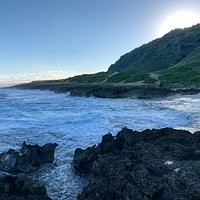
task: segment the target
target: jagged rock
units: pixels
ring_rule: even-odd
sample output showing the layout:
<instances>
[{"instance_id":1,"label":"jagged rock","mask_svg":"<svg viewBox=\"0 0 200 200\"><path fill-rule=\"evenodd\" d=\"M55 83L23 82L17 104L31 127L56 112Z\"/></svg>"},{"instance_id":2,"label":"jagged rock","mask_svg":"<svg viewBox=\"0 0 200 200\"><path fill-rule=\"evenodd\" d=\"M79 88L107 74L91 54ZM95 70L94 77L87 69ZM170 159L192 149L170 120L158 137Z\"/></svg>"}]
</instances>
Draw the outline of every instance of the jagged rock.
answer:
<instances>
[{"instance_id":1,"label":"jagged rock","mask_svg":"<svg viewBox=\"0 0 200 200\"><path fill-rule=\"evenodd\" d=\"M34 181L29 177L24 175L18 176L12 176L8 175L6 176L1 176L0 179L0 199L3 200L52 200L47 195L45 186L42 185L36 181Z\"/></svg>"},{"instance_id":2,"label":"jagged rock","mask_svg":"<svg viewBox=\"0 0 200 200\"><path fill-rule=\"evenodd\" d=\"M86 172L89 172L92 168L94 161L96 161L98 158L99 152L100 154L100 149L93 146L94 147L89 147L85 150L78 148L75 150L74 163L74 167L77 173L78 172L82 173Z\"/></svg>"},{"instance_id":3,"label":"jagged rock","mask_svg":"<svg viewBox=\"0 0 200 200\"><path fill-rule=\"evenodd\" d=\"M0 154L0 170L11 173L20 173L18 172L27 173L34 170L35 170L43 164L48 163L53 163L55 150L58 145L56 143L52 144L51 143L43 145L42 147L38 145L28 145L24 142L22 145L22 148L18 151L11 149L4 153Z\"/></svg>"},{"instance_id":4,"label":"jagged rock","mask_svg":"<svg viewBox=\"0 0 200 200\"><path fill-rule=\"evenodd\" d=\"M83 190L77 197L78 200L130 200L134 199L141 200L195 200L200 199L200 140L200 131L192 134L190 132L182 130L177 130L170 128L166 128L158 130L146 130L142 132L133 131L124 127L115 137L109 134L103 136L102 142L98 145L84 150L80 149L75 151L74 160L74 165L77 172L93 175L93 179Z\"/></svg>"},{"instance_id":5,"label":"jagged rock","mask_svg":"<svg viewBox=\"0 0 200 200\"><path fill-rule=\"evenodd\" d=\"M110 134L105 134L102 139L102 143L100 144L96 147L95 145L91 147L89 147L85 150L78 148L75 150L74 163L75 170L78 172L89 172L92 168L94 161L97 161L98 159L98 155L101 154L110 152L114 150L115 146L115 142L114 137Z\"/></svg>"}]
</instances>

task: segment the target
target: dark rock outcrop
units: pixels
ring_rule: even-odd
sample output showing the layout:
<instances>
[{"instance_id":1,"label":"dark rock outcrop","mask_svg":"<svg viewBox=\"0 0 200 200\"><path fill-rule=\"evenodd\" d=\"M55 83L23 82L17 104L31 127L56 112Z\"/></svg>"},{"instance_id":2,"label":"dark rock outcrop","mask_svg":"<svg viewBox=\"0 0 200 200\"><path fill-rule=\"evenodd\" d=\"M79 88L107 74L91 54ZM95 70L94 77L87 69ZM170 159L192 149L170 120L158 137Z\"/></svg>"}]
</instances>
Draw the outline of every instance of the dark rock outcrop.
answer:
<instances>
[{"instance_id":1,"label":"dark rock outcrop","mask_svg":"<svg viewBox=\"0 0 200 200\"><path fill-rule=\"evenodd\" d=\"M120 83L122 84L101 83L93 84L76 84L63 82L59 83L54 83L42 81L40 82L34 82L13 86L13 88L22 89L34 89L47 90L54 91L58 93L70 93L71 96L81 96L88 97L92 96L100 98L127 98L129 97L139 99L164 98L168 96L172 96L178 94L196 94L200 93L200 88L198 87L192 86L186 89L185 86L176 84L170 86L154 85L150 85L146 84L142 85L128 84Z\"/></svg>"},{"instance_id":2,"label":"dark rock outcrop","mask_svg":"<svg viewBox=\"0 0 200 200\"><path fill-rule=\"evenodd\" d=\"M21 149L18 151L11 149L4 153L0 154L0 170L3 171L11 173L27 173L31 171L35 170L41 166L42 164L49 163L53 163L55 150L58 145L56 143L52 144L51 143L43 145L42 147L38 145L28 145L24 142Z\"/></svg>"},{"instance_id":3,"label":"dark rock outcrop","mask_svg":"<svg viewBox=\"0 0 200 200\"><path fill-rule=\"evenodd\" d=\"M190 132L182 130L177 130L170 128L166 128L158 130L146 130L142 132L133 131L124 127L115 137L110 134L103 136L102 142L96 146L90 147L84 150L78 148L75 152L74 159L74 167L77 172L89 174L93 174L93 179L83 190L77 197L78 200L150 200L200 200L200 131L192 134Z\"/></svg>"},{"instance_id":4,"label":"dark rock outcrop","mask_svg":"<svg viewBox=\"0 0 200 200\"><path fill-rule=\"evenodd\" d=\"M33 82L31 83L23 84L15 86L14 87L14 88L23 89L32 89L49 90L61 93L65 93L70 92L71 97L72 96L83 96L87 97L94 96L100 98L125 98L130 97L135 98L142 99L161 98L177 94L174 90L160 86L156 85L149 85L115 84L104 83L90 84L83 84L63 83Z\"/></svg>"},{"instance_id":5,"label":"dark rock outcrop","mask_svg":"<svg viewBox=\"0 0 200 200\"><path fill-rule=\"evenodd\" d=\"M0 179L0 199L3 200L52 200L47 195L45 186L42 185L36 181L34 181L30 178L28 177L23 175L19 176L11 176L7 175L9 176L1 176Z\"/></svg>"}]
</instances>

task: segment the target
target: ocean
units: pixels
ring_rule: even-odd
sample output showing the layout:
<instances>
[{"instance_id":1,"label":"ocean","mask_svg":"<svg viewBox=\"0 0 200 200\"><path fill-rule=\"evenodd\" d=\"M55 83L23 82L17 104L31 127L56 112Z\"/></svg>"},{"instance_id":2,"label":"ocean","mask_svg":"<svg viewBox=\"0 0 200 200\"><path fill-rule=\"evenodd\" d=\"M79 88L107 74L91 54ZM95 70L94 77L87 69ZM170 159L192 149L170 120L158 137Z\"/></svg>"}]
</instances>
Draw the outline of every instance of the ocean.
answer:
<instances>
[{"instance_id":1,"label":"ocean","mask_svg":"<svg viewBox=\"0 0 200 200\"><path fill-rule=\"evenodd\" d=\"M140 130L156 128L170 127L189 130L192 132L200 130L200 98L193 98L196 96L179 96L171 98L154 100L122 99L103 99L91 97L90 98L80 97L72 97L68 94L58 94L48 91L30 90L0 89L0 152L6 151L11 148L19 149L21 144L25 141L31 144L37 144L42 145L46 143L55 142L59 144L56 153L56 161L58 166L54 167L50 165L45 165L38 171L33 173L32 176L38 179L46 185L49 196L54 200L74 200L81 189L88 181L74 174L72 163L74 150L79 147L84 148L99 143L103 135L109 132L115 134L124 127L127 127L136 130Z\"/></svg>"}]
</instances>

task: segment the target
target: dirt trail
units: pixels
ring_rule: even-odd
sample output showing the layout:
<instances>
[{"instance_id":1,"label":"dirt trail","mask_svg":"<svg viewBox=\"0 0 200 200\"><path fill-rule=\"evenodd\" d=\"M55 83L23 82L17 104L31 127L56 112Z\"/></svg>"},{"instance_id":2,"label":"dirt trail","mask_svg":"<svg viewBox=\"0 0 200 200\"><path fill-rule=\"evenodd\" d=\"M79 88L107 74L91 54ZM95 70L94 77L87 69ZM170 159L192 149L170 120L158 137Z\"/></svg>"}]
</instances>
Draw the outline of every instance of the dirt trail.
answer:
<instances>
[{"instance_id":1,"label":"dirt trail","mask_svg":"<svg viewBox=\"0 0 200 200\"><path fill-rule=\"evenodd\" d=\"M150 77L156 79L156 83L159 84L160 84L159 75L154 73L149 73Z\"/></svg>"}]
</instances>

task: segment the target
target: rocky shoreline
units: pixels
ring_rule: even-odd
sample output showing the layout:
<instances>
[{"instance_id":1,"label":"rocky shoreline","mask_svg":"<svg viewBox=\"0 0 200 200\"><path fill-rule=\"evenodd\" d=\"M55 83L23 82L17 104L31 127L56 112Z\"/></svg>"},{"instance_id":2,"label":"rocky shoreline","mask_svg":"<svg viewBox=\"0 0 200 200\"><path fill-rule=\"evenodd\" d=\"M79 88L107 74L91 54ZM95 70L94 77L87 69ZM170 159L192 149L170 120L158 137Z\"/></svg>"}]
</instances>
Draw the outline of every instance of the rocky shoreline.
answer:
<instances>
[{"instance_id":1,"label":"rocky shoreline","mask_svg":"<svg viewBox=\"0 0 200 200\"><path fill-rule=\"evenodd\" d=\"M200 140L200 132L192 133L182 130L177 130L170 128L166 128L158 130L146 130L141 132L133 131L124 127L115 137L110 134L104 135L100 144L89 147L84 150L79 148L75 150L74 161L74 167L77 173L81 174L85 174L93 177L89 184L84 188L77 198L79 200L131 200L135 199L140 200L196 200L200 199Z\"/></svg>"},{"instance_id":2,"label":"rocky shoreline","mask_svg":"<svg viewBox=\"0 0 200 200\"><path fill-rule=\"evenodd\" d=\"M59 93L70 93L71 96L83 96L88 97L92 96L100 98L128 98L128 97L141 99L162 98L169 96L172 96L177 94L186 95L196 94L200 93L200 87L192 87L176 86L170 85L172 86L163 86L155 84L153 85L121 84L110 84L106 83L98 84L84 84L62 83L55 83L42 81L40 82L38 81L14 86L11 88L24 89L33 89L48 90L53 91Z\"/></svg>"},{"instance_id":3,"label":"rocky shoreline","mask_svg":"<svg viewBox=\"0 0 200 200\"><path fill-rule=\"evenodd\" d=\"M124 128L114 136L109 133L103 136L101 142L97 145L83 149L77 148L74 154L73 165L76 173L85 177L89 177L90 181L88 185L84 187L81 193L77 195L77 200L130 200L134 199L139 200L200 200L200 194L200 131L193 134L185 130L177 130L172 128L154 129L150 130L148 129L141 132L131 130L131 129ZM19 151L12 149L0 154L0 170L9 173L9 175L0 176L0 199L5 200L21 199L22 200L50 200L47 194L45 186L30 177L29 172L37 170L42 164L54 162L54 155L57 144L47 144L43 146L35 145L29 145L24 142Z\"/></svg>"}]
</instances>

